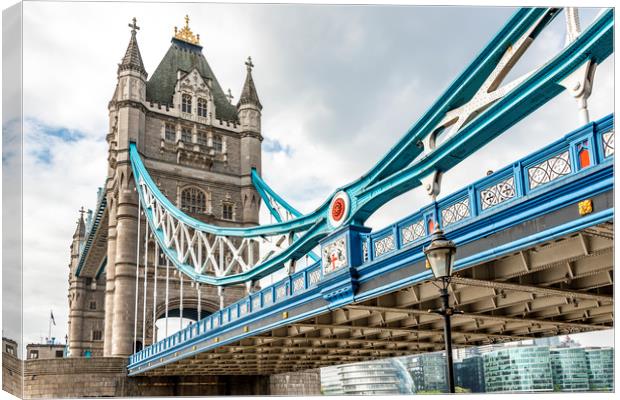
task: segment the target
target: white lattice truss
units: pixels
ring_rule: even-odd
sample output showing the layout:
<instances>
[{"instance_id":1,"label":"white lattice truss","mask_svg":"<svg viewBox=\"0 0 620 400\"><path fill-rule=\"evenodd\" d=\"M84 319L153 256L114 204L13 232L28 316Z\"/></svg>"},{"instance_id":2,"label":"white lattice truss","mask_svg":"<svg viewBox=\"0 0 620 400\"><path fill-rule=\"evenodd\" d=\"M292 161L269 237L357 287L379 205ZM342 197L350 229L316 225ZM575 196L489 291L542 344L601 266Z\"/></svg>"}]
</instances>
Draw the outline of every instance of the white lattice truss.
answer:
<instances>
[{"instance_id":1,"label":"white lattice truss","mask_svg":"<svg viewBox=\"0 0 620 400\"><path fill-rule=\"evenodd\" d=\"M236 237L213 234L196 229L179 220L169 212L153 194L142 179L139 184L145 212L152 212L151 229L161 232L161 237L156 235L160 246L176 255L173 261L191 266L195 273L217 277L223 277L249 271L256 265L262 263L286 249L292 241L292 235L287 233L270 236L263 235L252 237Z\"/></svg>"}]
</instances>

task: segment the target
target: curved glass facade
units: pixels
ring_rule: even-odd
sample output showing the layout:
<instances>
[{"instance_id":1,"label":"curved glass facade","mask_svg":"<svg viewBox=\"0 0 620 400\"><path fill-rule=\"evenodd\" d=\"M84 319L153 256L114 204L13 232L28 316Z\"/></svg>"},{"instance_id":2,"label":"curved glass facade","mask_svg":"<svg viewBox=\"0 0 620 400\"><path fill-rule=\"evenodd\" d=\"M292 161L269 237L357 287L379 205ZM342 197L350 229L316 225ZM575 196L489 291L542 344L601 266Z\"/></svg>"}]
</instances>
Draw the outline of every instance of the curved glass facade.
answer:
<instances>
[{"instance_id":1,"label":"curved glass facade","mask_svg":"<svg viewBox=\"0 0 620 400\"><path fill-rule=\"evenodd\" d=\"M402 394L411 394L413 382L403 365L398 359L386 359L375 361L329 367L321 369L321 382L323 395L379 395Z\"/></svg>"},{"instance_id":2,"label":"curved glass facade","mask_svg":"<svg viewBox=\"0 0 620 400\"><path fill-rule=\"evenodd\" d=\"M518 393L531 392L563 392L614 391L614 361L613 348L581 347L575 341L567 340L557 347L542 345L516 344L505 346L481 355L472 350L463 353L469 356L455 361L454 367L456 386L475 393L488 392ZM443 351L389 359L383 359L367 362L321 368L322 393L328 395L372 395L415 394L447 392L446 361Z\"/></svg>"}]
</instances>

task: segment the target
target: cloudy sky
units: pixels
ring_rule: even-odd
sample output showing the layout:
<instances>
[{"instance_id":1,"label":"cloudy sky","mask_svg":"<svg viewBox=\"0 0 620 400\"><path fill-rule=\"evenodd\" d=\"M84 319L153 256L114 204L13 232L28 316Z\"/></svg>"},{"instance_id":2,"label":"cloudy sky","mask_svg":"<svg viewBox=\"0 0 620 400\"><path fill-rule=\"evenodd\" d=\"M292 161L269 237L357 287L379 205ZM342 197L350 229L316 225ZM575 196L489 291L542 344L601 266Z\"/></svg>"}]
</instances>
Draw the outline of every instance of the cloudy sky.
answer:
<instances>
[{"instance_id":1,"label":"cloudy sky","mask_svg":"<svg viewBox=\"0 0 620 400\"><path fill-rule=\"evenodd\" d=\"M244 59L251 55L255 65L254 78L263 107L263 174L268 183L303 212L313 210L337 187L359 177L375 163L433 102L507 20L515 9L503 7L327 6L307 5L275 5L30 2L24 4L24 117L25 121L23 194L24 220L24 335L26 344L47 336L49 308L53 309L57 323L53 335L64 339L67 323L67 287L69 246L80 206L94 208L97 187L104 183L106 168L107 105L116 84L116 68L129 42L128 22L135 16L140 27L138 41L147 72L152 73L169 47L174 25L182 26L184 14L189 14L191 28L200 35L204 53L222 87L238 97L245 75ZM460 167L445 176L441 195L447 194L555 140L579 125L575 101L567 94L563 94L462 163ZM545 62L564 46L564 16L560 16L549 26L510 75L509 80ZM613 59L599 65L590 106L592 120L613 112ZM413 212L430 201L423 192L415 190L387 204L367 222L377 229ZM582 27L587 26L600 10L582 9ZM592 343L611 343L612 334L608 332L591 339ZM4 326L5 333L10 335L11 327Z\"/></svg>"}]
</instances>

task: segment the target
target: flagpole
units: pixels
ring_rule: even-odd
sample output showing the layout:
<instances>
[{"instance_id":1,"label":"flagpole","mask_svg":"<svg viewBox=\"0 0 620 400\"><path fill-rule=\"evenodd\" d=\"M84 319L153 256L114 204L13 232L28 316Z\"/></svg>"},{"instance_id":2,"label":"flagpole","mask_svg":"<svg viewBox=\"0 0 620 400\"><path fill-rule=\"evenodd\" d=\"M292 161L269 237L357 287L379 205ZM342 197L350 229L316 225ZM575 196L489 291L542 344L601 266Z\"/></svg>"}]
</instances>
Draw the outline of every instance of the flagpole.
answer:
<instances>
[{"instance_id":1,"label":"flagpole","mask_svg":"<svg viewBox=\"0 0 620 400\"><path fill-rule=\"evenodd\" d=\"M51 339L51 334L52 316L52 311L50 311L50 314L48 326L48 343Z\"/></svg>"}]
</instances>

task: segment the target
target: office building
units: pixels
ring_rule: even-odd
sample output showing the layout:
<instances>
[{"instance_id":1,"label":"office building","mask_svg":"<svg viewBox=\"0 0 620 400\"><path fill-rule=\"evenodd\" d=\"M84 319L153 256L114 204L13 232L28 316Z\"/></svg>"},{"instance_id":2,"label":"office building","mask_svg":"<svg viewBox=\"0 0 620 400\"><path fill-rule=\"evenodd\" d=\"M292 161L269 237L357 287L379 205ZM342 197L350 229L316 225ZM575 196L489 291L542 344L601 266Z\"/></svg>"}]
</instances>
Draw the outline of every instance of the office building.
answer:
<instances>
[{"instance_id":1,"label":"office building","mask_svg":"<svg viewBox=\"0 0 620 400\"><path fill-rule=\"evenodd\" d=\"M484 364L485 386L487 392L548 392L553 391L553 384L549 348L545 346L518 346L514 347L508 347L488 353L483 356Z\"/></svg>"}]
</instances>

